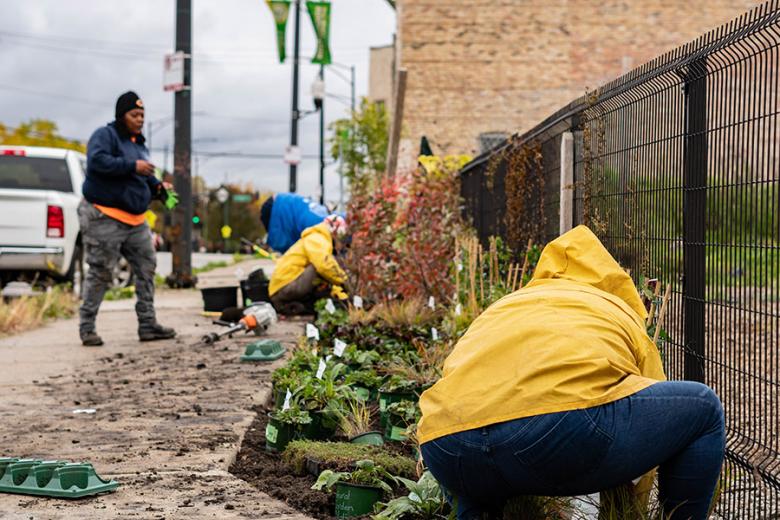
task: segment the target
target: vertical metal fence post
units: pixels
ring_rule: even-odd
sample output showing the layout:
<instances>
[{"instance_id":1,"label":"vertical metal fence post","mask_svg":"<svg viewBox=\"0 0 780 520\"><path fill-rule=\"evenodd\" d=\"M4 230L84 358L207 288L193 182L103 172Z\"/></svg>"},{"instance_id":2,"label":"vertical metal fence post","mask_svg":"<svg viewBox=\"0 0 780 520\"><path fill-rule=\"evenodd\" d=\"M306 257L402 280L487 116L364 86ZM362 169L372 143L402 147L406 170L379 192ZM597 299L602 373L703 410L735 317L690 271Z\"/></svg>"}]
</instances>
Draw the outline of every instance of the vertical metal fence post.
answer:
<instances>
[{"instance_id":1,"label":"vertical metal fence post","mask_svg":"<svg viewBox=\"0 0 780 520\"><path fill-rule=\"evenodd\" d=\"M684 151L683 231L684 327L685 362L684 375L686 380L705 382L704 364L705 346L705 294L706 286L705 231L708 159L707 110L707 66L705 58L690 66L685 80L685 128Z\"/></svg>"},{"instance_id":2,"label":"vertical metal fence post","mask_svg":"<svg viewBox=\"0 0 780 520\"><path fill-rule=\"evenodd\" d=\"M572 229L574 221L573 212L574 214L574 135L570 132L564 132L561 136L560 167L560 210L559 233L563 234Z\"/></svg>"}]
</instances>

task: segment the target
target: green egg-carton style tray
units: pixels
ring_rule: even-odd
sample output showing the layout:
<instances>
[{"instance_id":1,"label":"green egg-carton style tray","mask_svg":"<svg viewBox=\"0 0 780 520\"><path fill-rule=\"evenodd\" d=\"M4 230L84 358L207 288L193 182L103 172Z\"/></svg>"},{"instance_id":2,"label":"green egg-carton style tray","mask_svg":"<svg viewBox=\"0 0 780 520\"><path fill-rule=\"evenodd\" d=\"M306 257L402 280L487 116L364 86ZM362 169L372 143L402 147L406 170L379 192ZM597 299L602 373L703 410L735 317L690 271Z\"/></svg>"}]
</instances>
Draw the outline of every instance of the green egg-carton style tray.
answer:
<instances>
[{"instance_id":1,"label":"green egg-carton style tray","mask_svg":"<svg viewBox=\"0 0 780 520\"><path fill-rule=\"evenodd\" d=\"M63 498L77 498L116 490L119 484L112 480L105 480L97 475L92 465L88 463L72 463L67 461L28 459L22 459L7 457L0 457L0 492L36 495Z\"/></svg>"},{"instance_id":2,"label":"green egg-carton style tray","mask_svg":"<svg viewBox=\"0 0 780 520\"><path fill-rule=\"evenodd\" d=\"M273 340L266 339L264 340L260 340L247 345L244 355L241 356L241 361L252 362L264 362L273 361L285 355L286 349L280 342Z\"/></svg>"}]
</instances>

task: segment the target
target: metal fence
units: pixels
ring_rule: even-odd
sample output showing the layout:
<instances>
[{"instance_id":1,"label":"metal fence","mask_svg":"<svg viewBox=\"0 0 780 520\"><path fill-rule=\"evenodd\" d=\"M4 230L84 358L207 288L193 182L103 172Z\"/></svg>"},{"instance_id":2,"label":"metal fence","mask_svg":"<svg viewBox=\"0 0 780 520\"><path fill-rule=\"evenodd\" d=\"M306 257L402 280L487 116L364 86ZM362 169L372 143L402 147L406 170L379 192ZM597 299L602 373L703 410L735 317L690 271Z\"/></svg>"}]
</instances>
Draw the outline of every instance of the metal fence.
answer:
<instances>
[{"instance_id":1,"label":"metal fence","mask_svg":"<svg viewBox=\"0 0 780 520\"><path fill-rule=\"evenodd\" d=\"M467 215L482 239L501 234L520 252L529 238L542 245L559 234L561 140L567 131L573 134L574 209L571 224L587 224L637 280L642 275L674 284L662 350L669 379L701 380L714 388L725 403L727 430L727 462L724 470L725 486L716 513L721 518L780 519L780 132L780 2L774 0L571 103L530 131L512 138L463 168L461 189Z\"/></svg>"}]
</instances>

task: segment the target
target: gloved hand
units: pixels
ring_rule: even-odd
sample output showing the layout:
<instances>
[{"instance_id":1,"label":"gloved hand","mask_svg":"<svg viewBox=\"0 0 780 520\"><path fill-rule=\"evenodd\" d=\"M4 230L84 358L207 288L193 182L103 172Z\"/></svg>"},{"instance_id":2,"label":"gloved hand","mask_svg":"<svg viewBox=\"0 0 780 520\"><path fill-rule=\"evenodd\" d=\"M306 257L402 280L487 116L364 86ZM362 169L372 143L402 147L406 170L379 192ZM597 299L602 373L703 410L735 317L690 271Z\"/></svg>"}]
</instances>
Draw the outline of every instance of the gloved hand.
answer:
<instances>
[{"instance_id":1,"label":"gloved hand","mask_svg":"<svg viewBox=\"0 0 780 520\"><path fill-rule=\"evenodd\" d=\"M170 188L166 188L165 183L160 183L158 190L158 199L162 201L167 210L171 211L178 205L179 201L178 194L174 190L172 186Z\"/></svg>"},{"instance_id":2,"label":"gloved hand","mask_svg":"<svg viewBox=\"0 0 780 520\"><path fill-rule=\"evenodd\" d=\"M348 299L348 295L347 294L342 287L335 285L331 287L331 295L332 297L337 299L338 300L344 300Z\"/></svg>"}]
</instances>

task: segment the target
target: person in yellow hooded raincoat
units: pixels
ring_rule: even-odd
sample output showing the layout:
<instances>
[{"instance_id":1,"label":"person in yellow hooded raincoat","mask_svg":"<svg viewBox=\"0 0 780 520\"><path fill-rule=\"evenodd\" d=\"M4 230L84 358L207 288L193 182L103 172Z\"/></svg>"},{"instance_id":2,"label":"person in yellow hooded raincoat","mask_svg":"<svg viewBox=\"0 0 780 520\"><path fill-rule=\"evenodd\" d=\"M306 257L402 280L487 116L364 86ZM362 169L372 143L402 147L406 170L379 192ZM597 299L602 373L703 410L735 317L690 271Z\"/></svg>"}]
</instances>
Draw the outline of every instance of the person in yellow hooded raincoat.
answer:
<instances>
[{"instance_id":1,"label":"person in yellow hooded raincoat","mask_svg":"<svg viewBox=\"0 0 780 520\"><path fill-rule=\"evenodd\" d=\"M348 298L342 286L346 283L346 275L334 255L334 241L343 238L346 234L346 223L340 215L330 215L321 223L305 229L300 238L277 262L269 284L269 294L272 303L278 312L285 314L299 314L311 309L314 300L318 297L318 289L324 285L330 286L330 295L340 300Z\"/></svg>"},{"instance_id":2,"label":"person in yellow hooded raincoat","mask_svg":"<svg viewBox=\"0 0 780 520\"><path fill-rule=\"evenodd\" d=\"M723 411L719 399L709 387L695 382L665 382L661 358L645 329L646 311L633 282L588 228L581 225L545 246L530 284L496 302L474 321L444 364L443 377L420 397L422 416L417 432L424 460L437 480L458 498L458 520L497 516L509 497L521 495L566 496L589 494L623 485L658 467L660 496L667 519L705 520L723 460L725 441Z\"/></svg>"}]
</instances>

